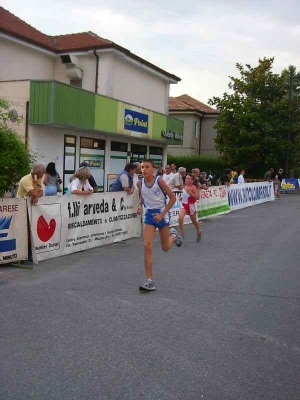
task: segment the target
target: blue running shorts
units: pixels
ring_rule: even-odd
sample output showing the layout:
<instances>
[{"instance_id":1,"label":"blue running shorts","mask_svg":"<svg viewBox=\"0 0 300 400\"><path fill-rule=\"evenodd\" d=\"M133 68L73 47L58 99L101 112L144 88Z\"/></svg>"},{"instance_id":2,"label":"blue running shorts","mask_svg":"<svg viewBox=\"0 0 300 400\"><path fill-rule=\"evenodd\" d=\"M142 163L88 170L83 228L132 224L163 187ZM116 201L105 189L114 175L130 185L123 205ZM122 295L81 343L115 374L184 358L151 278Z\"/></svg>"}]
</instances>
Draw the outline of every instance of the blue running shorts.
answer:
<instances>
[{"instance_id":1,"label":"blue running shorts","mask_svg":"<svg viewBox=\"0 0 300 400\"><path fill-rule=\"evenodd\" d=\"M159 214L163 211L160 209L147 209L144 216L144 224L151 225L159 229L161 229L169 225L170 221L170 213L166 214L164 218L159 222L155 221L154 216L155 214Z\"/></svg>"}]
</instances>

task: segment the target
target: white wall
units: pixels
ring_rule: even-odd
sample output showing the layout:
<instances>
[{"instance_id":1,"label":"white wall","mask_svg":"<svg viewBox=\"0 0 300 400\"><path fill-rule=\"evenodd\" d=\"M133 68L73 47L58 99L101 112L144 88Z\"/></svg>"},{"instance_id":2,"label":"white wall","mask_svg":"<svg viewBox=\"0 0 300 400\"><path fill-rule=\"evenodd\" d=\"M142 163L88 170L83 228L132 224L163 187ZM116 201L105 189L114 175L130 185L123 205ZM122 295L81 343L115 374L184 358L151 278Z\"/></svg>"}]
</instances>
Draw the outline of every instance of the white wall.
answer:
<instances>
[{"instance_id":1,"label":"white wall","mask_svg":"<svg viewBox=\"0 0 300 400\"><path fill-rule=\"evenodd\" d=\"M159 77L152 74L142 69L130 62L116 55L103 53L99 55L99 68L98 93L133 104L141 106L161 113L168 114L169 83Z\"/></svg>"},{"instance_id":2,"label":"white wall","mask_svg":"<svg viewBox=\"0 0 300 400\"><path fill-rule=\"evenodd\" d=\"M54 66L55 58L50 55L41 52L28 47L0 37L0 81L9 80L38 79L54 79Z\"/></svg>"},{"instance_id":3,"label":"white wall","mask_svg":"<svg viewBox=\"0 0 300 400\"><path fill-rule=\"evenodd\" d=\"M7 100L10 104L10 110L15 108L20 118L20 123L8 121L8 126L16 131L25 143L26 116L26 102L29 101L30 81L16 81L14 82L0 82L0 98Z\"/></svg>"},{"instance_id":4,"label":"white wall","mask_svg":"<svg viewBox=\"0 0 300 400\"><path fill-rule=\"evenodd\" d=\"M54 63L54 80L58 81L63 83L70 84L70 79L67 75L66 72L66 68L64 64L62 64L60 57L61 56L56 56Z\"/></svg>"}]
</instances>

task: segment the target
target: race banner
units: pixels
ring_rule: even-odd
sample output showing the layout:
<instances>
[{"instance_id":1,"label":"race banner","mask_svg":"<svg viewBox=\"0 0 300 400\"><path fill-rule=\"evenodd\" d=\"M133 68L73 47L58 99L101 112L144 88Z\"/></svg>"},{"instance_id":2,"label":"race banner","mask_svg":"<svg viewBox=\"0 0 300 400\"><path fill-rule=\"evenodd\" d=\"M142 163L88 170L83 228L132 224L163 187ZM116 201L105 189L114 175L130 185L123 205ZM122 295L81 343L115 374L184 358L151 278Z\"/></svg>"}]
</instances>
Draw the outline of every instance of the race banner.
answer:
<instances>
[{"instance_id":1,"label":"race banner","mask_svg":"<svg viewBox=\"0 0 300 400\"><path fill-rule=\"evenodd\" d=\"M0 264L21 260L28 260L28 242L27 219L26 199L4 198L0 200Z\"/></svg>"},{"instance_id":2,"label":"race banner","mask_svg":"<svg viewBox=\"0 0 300 400\"><path fill-rule=\"evenodd\" d=\"M137 193L132 195L122 192L115 192L113 193L100 193L87 196L80 195L44 197L39 199L38 204L33 206L28 205L28 209L33 245L33 260L35 262L76 252L91 248L122 241L133 237L137 237L141 236L141 218L136 212L136 208L138 201L138 197Z\"/></svg>"},{"instance_id":3,"label":"race banner","mask_svg":"<svg viewBox=\"0 0 300 400\"><path fill-rule=\"evenodd\" d=\"M252 183L239 184L231 185L228 189L228 198L230 210L235 210L266 202L275 200L274 189L273 182L254 182Z\"/></svg>"},{"instance_id":4,"label":"race banner","mask_svg":"<svg viewBox=\"0 0 300 400\"><path fill-rule=\"evenodd\" d=\"M228 198L226 188L226 186L215 186L217 187L212 187L206 190L200 189L200 198L196 204L198 219L202 219L226 213L228 213L230 210L228 202ZM171 221L170 226L179 226L179 212L181 204L181 191L177 191L179 192L174 192L176 197L176 201L174 205L170 210L171 216ZM192 223L190 217L187 215L185 215L184 224L188 224Z\"/></svg>"},{"instance_id":5,"label":"race banner","mask_svg":"<svg viewBox=\"0 0 300 400\"><path fill-rule=\"evenodd\" d=\"M299 186L299 180L297 179L283 179L281 183L280 192L283 193L291 193L295 192L298 188Z\"/></svg>"},{"instance_id":6,"label":"race banner","mask_svg":"<svg viewBox=\"0 0 300 400\"><path fill-rule=\"evenodd\" d=\"M230 212L227 193L226 186L214 186L206 190L200 189L200 198L198 202L198 219L202 219L207 218L213 216L224 214Z\"/></svg>"}]
</instances>

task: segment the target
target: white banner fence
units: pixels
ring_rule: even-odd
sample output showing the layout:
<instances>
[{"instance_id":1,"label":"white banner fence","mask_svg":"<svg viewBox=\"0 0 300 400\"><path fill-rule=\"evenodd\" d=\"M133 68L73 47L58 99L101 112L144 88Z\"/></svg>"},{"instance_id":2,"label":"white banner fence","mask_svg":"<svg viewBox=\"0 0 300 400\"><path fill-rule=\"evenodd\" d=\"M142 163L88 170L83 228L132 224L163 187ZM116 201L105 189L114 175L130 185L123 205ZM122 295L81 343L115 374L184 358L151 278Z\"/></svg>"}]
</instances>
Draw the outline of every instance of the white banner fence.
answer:
<instances>
[{"instance_id":1,"label":"white banner fence","mask_svg":"<svg viewBox=\"0 0 300 400\"><path fill-rule=\"evenodd\" d=\"M0 200L0 264L23 260L27 260L28 256L28 242L27 219L26 199L4 198Z\"/></svg>"},{"instance_id":2,"label":"white banner fence","mask_svg":"<svg viewBox=\"0 0 300 400\"><path fill-rule=\"evenodd\" d=\"M136 208L138 201L137 193L132 195L122 192L115 193L100 193L87 196L57 196L40 198L38 204L32 206L28 200L27 205L30 226L32 255L34 262L56 257L87 249L117 242L131 238L140 237L142 233L141 216L137 215ZM207 218L261 203L275 200L273 183L265 182L238 185L211 187L207 190L200 190L200 198L197 204L198 219ZM12 199L0 199L0 264L20 260L26 260L28 256L28 244L27 221L26 200ZM176 202L170 211L171 215L171 226L177 226L181 201L181 192L175 192ZM185 216L184 224L191 223L189 216Z\"/></svg>"}]
</instances>

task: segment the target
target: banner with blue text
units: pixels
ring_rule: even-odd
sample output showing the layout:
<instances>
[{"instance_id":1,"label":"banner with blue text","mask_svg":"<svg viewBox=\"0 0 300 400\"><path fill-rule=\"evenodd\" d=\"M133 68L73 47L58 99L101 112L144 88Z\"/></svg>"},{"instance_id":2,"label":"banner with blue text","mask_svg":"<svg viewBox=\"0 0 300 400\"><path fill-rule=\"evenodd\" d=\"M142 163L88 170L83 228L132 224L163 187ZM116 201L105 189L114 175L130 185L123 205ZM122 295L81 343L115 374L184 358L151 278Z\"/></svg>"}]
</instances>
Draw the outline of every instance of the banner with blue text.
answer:
<instances>
[{"instance_id":1,"label":"banner with blue text","mask_svg":"<svg viewBox=\"0 0 300 400\"><path fill-rule=\"evenodd\" d=\"M228 199L230 210L235 210L266 202L275 200L274 191L274 187L273 182L252 182L254 183L237 184L231 185L228 189Z\"/></svg>"},{"instance_id":2,"label":"banner with blue text","mask_svg":"<svg viewBox=\"0 0 300 400\"><path fill-rule=\"evenodd\" d=\"M0 199L0 264L4 263L8 263L19 260L28 260L28 255L27 210L25 199L5 198Z\"/></svg>"}]
</instances>

